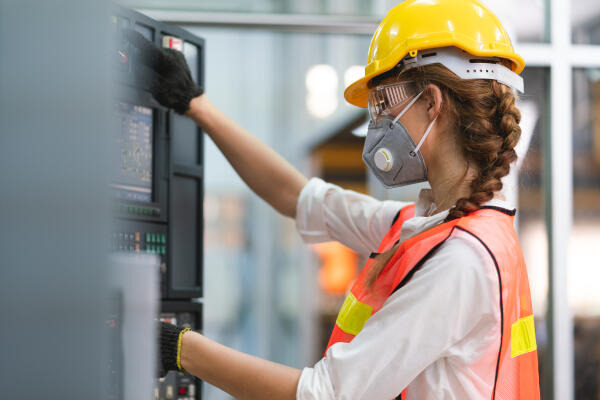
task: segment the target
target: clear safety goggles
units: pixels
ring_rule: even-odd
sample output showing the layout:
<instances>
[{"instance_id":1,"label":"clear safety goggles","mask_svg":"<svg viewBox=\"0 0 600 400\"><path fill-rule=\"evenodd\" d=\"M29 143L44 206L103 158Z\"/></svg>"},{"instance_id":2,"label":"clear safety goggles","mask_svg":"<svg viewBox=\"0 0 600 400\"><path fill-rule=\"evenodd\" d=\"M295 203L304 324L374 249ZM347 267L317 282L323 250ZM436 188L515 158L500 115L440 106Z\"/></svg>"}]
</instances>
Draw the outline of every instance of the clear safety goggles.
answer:
<instances>
[{"instance_id":1,"label":"clear safety goggles","mask_svg":"<svg viewBox=\"0 0 600 400\"><path fill-rule=\"evenodd\" d=\"M369 94L368 107L370 114L371 120L375 123L384 118L390 116L395 117L401 110L406 101L419 93L422 89L421 85L412 81L407 81L390 84L380 85L374 88L370 89Z\"/></svg>"}]
</instances>

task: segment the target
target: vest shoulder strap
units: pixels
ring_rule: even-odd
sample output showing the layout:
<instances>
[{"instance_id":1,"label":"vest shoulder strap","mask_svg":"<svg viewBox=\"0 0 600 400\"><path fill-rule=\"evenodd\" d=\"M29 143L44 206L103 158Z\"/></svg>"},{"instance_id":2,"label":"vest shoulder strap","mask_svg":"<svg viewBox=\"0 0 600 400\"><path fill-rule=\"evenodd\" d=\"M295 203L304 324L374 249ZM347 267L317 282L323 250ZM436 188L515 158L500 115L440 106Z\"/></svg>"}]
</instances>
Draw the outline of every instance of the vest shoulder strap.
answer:
<instances>
[{"instance_id":1,"label":"vest shoulder strap","mask_svg":"<svg viewBox=\"0 0 600 400\"><path fill-rule=\"evenodd\" d=\"M392 293L404 286L412 277L433 254L441 246L450 238L454 230L458 228L472 234L484 245L492 257L496 261L494 254L499 251L506 251L507 245L510 246L518 242L513 226L513 219L510 212L506 212L492 208L485 207L464 217L440 224L407 240L401 245L396 253L390 260L388 267L392 267L393 263L401 263L401 266L395 266L396 273L394 289Z\"/></svg>"}]
</instances>

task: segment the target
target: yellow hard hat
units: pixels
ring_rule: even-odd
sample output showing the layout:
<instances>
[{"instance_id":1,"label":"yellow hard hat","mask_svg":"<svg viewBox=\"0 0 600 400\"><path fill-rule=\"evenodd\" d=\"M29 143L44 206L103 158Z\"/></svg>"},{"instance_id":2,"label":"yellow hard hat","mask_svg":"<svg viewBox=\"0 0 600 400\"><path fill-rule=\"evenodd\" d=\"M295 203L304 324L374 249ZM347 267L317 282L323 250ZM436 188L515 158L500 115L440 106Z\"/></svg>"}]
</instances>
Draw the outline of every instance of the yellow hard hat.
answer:
<instances>
[{"instance_id":1,"label":"yellow hard hat","mask_svg":"<svg viewBox=\"0 0 600 400\"><path fill-rule=\"evenodd\" d=\"M422 50L445 47L457 47L475 56L500 57L511 61L511 70L518 75L524 68L525 64L523 58L515 52L508 34L496 16L478 0L406 0L390 10L377 29L371 41L364 77L349 85L344 92L345 99L351 104L361 107L367 107L368 103L369 82L373 78L393 68L407 55L414 57Z\"/></svg>"}]
</instances>

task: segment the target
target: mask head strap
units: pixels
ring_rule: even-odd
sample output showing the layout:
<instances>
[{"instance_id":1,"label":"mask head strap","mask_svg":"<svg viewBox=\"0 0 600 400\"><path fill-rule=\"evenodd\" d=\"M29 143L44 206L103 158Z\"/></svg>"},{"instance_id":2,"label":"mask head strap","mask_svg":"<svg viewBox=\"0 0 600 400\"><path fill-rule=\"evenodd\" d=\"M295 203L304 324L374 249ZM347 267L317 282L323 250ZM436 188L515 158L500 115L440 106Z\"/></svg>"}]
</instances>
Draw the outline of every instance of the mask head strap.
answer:
<instances>
[{"instance_id":1,"label":"mask head strap","mask_svg":"<svg viewBox=\"0 0 600 400\"><path fill-rule=\"evenodd\" d=\"M414 151L411 151L410 154L413 158L419 150L422 145L432 129L439 115L439 113L429 125L427 129L417 145Z\"/></svg>"},{"instance_id":2,"label":"mask head strap","mask_svg":"<svg viewBox=\"0 0 600 400\"><path fill-rule=\"evenodd\" d=\"M422 91L418 94L417 94L415 98L396 116L393 121L394 124L401 118L420 97L423 93L425 91Z\"/></svg>"},{"instance_id":3,"label":"mask head strap","mask_svg":"<svg viewBox=\"0 0 600 400\"><path fill-rule=\"evenodd\" d=\"M417 153L427 137L431 131L439 115L439 113L429 125L424 134L417 145L414 151L412 151L409 153L412 157L416 156L416 152ZM412 101L394 118L393 123L396 123L410 108L422 95L424 91L419 92Z\"/></svg>"}]
</instances>

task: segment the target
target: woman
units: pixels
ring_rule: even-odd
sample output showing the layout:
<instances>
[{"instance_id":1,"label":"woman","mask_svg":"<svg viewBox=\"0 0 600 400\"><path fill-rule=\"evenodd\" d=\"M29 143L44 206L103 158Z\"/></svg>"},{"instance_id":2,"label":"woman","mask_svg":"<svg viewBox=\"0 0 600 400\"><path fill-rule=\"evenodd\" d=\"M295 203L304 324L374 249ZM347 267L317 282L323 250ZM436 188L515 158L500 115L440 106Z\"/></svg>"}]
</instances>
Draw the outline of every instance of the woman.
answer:
<instances>
[{"instance_id":1,"label":"woman","mask_svg":"<svg viewBox=\"0 0 600 400\"><path fill-rule=\"evenodd\" d=\"M161 330L162 368L185 370L241 399L471 399L539 399L537 352L526 269L513 225L514 210L501 195L502 180L517 157L514 148L520 137L520 114L515 104L515 90L522 91L523 59L514 52L509 38L497 18L477 0L408 0L393 8L379 26L371 42L365 77L346 88L345 97L351 104L369 108L371 119L363 153L364 161L383 184L392 187L428 180L432 190L422 190L417 203L383 202L302 175L278 155L216 109L191 81L183 57L174 51L154 49L133 34L129 39L145 53L162 77L153 90L156 98L164 105L192 118L214 141L247 184L280 213L296 219L299 232L308 243L336 239L370 258L341 309L324 358L311 368L301 371L233 351L193 332L163 323Z\"/></svg>"}]
</instances>

